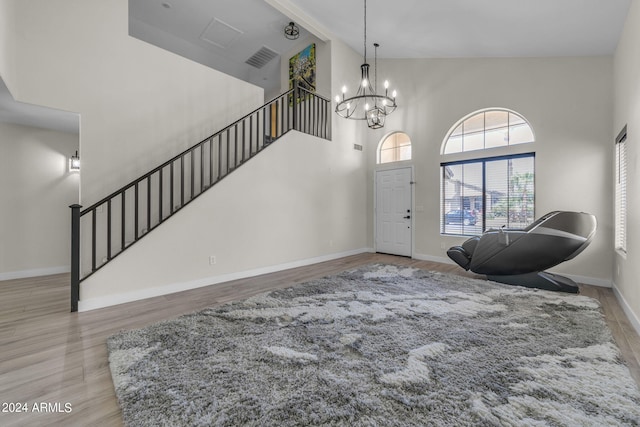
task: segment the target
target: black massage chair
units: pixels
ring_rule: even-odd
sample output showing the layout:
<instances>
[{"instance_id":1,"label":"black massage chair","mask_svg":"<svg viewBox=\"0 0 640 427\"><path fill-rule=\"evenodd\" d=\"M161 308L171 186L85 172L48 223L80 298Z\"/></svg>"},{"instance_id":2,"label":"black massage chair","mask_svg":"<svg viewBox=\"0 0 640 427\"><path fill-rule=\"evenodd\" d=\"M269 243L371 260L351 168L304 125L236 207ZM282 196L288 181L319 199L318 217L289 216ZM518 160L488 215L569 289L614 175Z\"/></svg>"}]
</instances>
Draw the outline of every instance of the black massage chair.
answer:
<instances>
[{"instance_id":1,"label":"black massage chair","mask_svg":"<svg viewBox=\"0 0 640 427\"><path fill-rule=\"evenodd\" d=\"M589 245L595 234L597 224L595 216L587 213L560 211L555 211L545 215L524 229L507 229L489 230L481 236L472 237L459 246L451 247L446 254L464 269L480 274L487 275L488 279L503 283L550 290L577 293L578 287L574 281L566 277L542 271L575 257Z\"/></svg>"}]
</instances>

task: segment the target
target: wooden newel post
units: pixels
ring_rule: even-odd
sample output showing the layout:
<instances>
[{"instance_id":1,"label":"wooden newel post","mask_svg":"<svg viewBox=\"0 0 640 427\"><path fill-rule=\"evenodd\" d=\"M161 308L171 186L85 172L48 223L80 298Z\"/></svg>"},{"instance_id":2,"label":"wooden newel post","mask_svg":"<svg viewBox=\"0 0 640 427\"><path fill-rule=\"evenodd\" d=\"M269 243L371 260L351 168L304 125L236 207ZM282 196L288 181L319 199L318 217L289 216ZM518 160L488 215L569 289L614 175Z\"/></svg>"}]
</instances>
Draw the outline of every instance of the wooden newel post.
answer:
<instances>
[{"instance_id":1,"label":"wooden newel post","mask_svg":"<svg viewBox=\"0 0 640 427\"><path fill-rule=\"evenodd\" d=\"M78 204L70 205L72 215L71 216L71 312L77 312L78 310L80 279L80 210L82 206Z\"/></svg>"}]
</instances>

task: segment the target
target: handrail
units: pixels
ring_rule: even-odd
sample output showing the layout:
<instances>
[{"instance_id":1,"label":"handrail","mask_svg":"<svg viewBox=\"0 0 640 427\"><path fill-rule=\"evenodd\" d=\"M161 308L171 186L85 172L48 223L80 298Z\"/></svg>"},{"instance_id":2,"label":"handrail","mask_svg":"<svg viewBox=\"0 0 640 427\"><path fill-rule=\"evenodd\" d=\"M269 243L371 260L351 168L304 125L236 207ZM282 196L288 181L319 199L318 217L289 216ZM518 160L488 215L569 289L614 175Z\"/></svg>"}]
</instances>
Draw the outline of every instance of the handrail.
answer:
<instances>
[{"instance_id":1,"label":"handrail","mask_svg":"<svg viewBox=\"0 0 640 427\"><path fill-rule=\"evenodd\" d=\"M72 251L71 310L76 311L80 295L79 290L80 283L100 269L174 214L289 131L295 130L330 140L330 100L300 86L295 82L294 87L165 162L83 210L80 205L72 205ZM81 242L87 242L90 250L81 251ZM86 233L88 238L80 239Z\"/></svg>"},{"instance_id":2,"label":"handrail","mask_svg":"<svg viewBox=\"0 0 640 427\"><path fill-rule=\"evenodd\" d=\"M270 101L252 111L252 112L237 120L231 124L208 137L191 147L185 150L159 166L155 168L128 184L115 191L111 194L82 211L83 214L105 203L109 199L130 188L135 185L136 182L140 182L147 178L150 175L158 171L164 167L186 155L195 148L231 128L235 125L241 122L250 116L262 110L265 106L270 105L282 97L293 93L294 88L274 98ZM301 91L306 89L300 88Z\"/></svg>"}]
</instances>

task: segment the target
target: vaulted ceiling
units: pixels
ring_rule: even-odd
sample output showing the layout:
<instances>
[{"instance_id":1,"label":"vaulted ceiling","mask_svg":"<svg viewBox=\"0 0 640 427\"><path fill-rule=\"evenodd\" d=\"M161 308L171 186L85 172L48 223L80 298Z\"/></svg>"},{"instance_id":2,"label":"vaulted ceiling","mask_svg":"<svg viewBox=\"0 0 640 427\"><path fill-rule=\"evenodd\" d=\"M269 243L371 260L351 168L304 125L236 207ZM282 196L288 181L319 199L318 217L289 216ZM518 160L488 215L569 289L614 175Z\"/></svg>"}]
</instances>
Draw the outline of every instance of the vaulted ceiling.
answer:
<instances>
[{"instance_id":1,"label":"vaulted ceiling","mask_svg":"<svg viewBox=\"0 0 640 427\"><path fill-rule=\"evenodd\" d=\"M378 54L380 58L522 57L612 55L617 45L631 0L367 0L367 34L368 50L374 41L381 45ZM292 20L300 26L302 38L312 33L321 39L338 38L363 55L364 0L129 0L130 34L163 48L269 90L279 86L279 55L289 50L293 42L283 37L283 29ZM51 111L26 112L25 106L14 102L4 86L0 83L0 121L15 121L16 114L23 117L23 122L50 128ZM245 62L262 48L267 48L272 57L260 69ZM39 123L38 116L47 118ZM72 124L78 118L69 117Z\"/></svg>"},{"instance_id":2,"label":"vaulted ceiling","mask_svg":"<svg viewBox=\"0 0 640 427\"><path fill-rule=\"evenodd\" d=\"M611 55L616 48L631 0L381 0L367 0L367 37L370 43L379 42L384 49L379 49L379 57L386 58L515 57L576 56ZM363 0L325 0L319 1L287 0L291 4L314 19L358 52L363 50ZM275 4L286 0L272 0Z\"/></svg>"},{"instance_id":3,"label":"vaulted ceiling","mask_svg":"<svg viewBox=\"0 0 640 427\"><path fill-rule=\"evenodd\" d=\"M373 41L380 44L379 58L524 57L612 55L615 50L631 0L367 0L367 44L371 54ZM283 28L293 19L301 28L301 38L310 32L322 39L339 38L362 55L364 48L364 0L233 0L130 0L130 34L267 89L279 85L279 65L277 60L259 70L245 63L247 59L264 47L278 54L289 50L292 42L283 36Z\"/></svg>"}]
</instances>

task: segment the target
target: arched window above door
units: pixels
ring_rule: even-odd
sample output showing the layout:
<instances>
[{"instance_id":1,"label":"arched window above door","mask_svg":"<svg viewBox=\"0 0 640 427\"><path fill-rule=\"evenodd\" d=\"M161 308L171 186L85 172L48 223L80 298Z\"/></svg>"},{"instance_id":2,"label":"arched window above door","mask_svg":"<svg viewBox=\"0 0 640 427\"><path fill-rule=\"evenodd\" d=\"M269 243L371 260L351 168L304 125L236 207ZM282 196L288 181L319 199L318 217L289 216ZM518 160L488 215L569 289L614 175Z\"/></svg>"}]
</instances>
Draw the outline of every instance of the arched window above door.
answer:
<instances>
[{"instance_id":1,"label":"arched window above door","mask_svg":"<svg viewBox=\"0 0 640 427\"><path fill-rule=\"evenodd\" d=\"M395 162L409 160L412 158L411 143L410 137L406 133L400 132L395 132L386 136L380 144L378 150L377 163L380 164Z\"/></svg>"}]
</instances>

